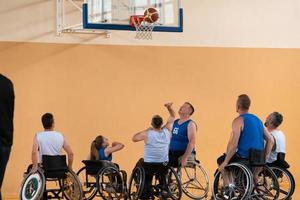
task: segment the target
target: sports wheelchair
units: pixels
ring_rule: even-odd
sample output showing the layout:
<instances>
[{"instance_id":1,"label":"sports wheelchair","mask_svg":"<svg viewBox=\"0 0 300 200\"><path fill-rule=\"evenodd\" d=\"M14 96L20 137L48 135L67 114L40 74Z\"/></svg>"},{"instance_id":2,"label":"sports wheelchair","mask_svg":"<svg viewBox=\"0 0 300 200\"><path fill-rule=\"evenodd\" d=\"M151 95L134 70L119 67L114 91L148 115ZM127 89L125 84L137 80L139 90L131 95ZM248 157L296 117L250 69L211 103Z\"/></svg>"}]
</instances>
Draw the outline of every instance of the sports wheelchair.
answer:
<instances>
[{"instance_id":1,"label":"sports wheelchair","mask_svg":"<svg viewBox=\"0 0 300 200\"><path fill-rule=\"evenodd\" d=\"M24 179L22 183L19 197L22 200L59 199L76 200L80 200L83 198L83 194L81 184L75 173L69 170L66 163L66 155L58 156L54 156L42 155L42 163L39 167L37 173L31 173L32 164L29 166L27 170L24 174Z\"/></svg>"},{"instance_id":2,"label":"sports wheelchair","mask_svg":"<svg viewBox=\"0 0 300 200\"><path fill-rule=\"evenodd\" d=\"M295 180L293 176L288 169L290 166L285 160L285 153L278 153L276 161L272 163L268 163L268 165L272 170L275 174L277 178L279 185L279 195L278 199L281 200L290 200L295 190Z\"/></svg>"},{"instance_id":3,"label":"sports wheelchair","mask_svg":"<svg viewBox=\"0 0 300 200\"><path fill-rule=\"evenodd\" d=\"M82 160L85 166L80 169L77 174L82 184L84 197L85 200L89 200L95 198L93 197L99 196L103 199L107 200L110 199L120 199L122 198L127 199L127 175L125 171L119 169L118 165L109 161L105 161L99 160L95 161L89 160Z\"/></svg>"},{"instance_id":4,"label":"sports wheelchair","mask_svg":"<svg viewBox=\"0 0 300 200\"><path fill-rule=\"evenodd\" d=\"M200 199L207 198L208 193L209 189L209 178L207 173L201 164L199 160L196 159L196 153L192 153L188 158L187 165L183 167L181 166L180 165L181 159L178 154L174 156L176 157L174 158L179 157L178 161L172 161L168 164L174 168L181 182L181 186L184 194L190 198L190 199L194 199L198 200Z\"/></svg>"},{"instance_id":5,"label":"sports wheelchair","mask_svg":"<svg viewBox=\"0 0 300 200\"><path fill-rule=\"evenodd\" d=\"M270 167L265 164L263 156L258 155L258 151L252 151L255 153L250 153L251 155L249 161L245 159L240 159L239 161L235 161L227 165L225 169L226 178L218 171L216 171L214 179L212 192L213 198L217 200L230 199L236 199L241 200L248 199L252 199L277 200L279 196L279 186L277 178L275 174Z\"/></svg>"},{"instance_id":6,"label":"sports wheelchair","mask_svg":"<svg viewBox=\"0 0 300 200\"><path fill-rule=\"evenodd\" d=\"M181 199L182 193L181 183L179 178L177 174L174 169L168 166L167 163L145 163L141 158L133 170L129 182L129 187L128 191L129 195L129 199L133 200L144 199L146 200L158 198L161 199L168 199L177 200Z\"/></svg>"}]
</instances>

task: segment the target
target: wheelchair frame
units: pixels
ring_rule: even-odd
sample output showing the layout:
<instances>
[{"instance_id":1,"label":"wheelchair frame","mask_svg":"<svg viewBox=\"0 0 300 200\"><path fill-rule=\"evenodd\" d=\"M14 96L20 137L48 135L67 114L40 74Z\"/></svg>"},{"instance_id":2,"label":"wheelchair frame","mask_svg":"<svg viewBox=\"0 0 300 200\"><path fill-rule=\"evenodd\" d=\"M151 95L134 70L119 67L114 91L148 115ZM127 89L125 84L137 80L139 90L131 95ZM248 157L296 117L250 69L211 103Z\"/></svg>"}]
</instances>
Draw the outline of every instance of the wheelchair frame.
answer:
<instances>
[{"instance_id":1,"label":"wheelchair frame","mask_svg":"<svg viewBox=\"0 0 300 200\"><path fill-rule=\"evenodd\" d=\"M39 167L36 173L27 173L22 182L19 196L21 200L37 200L45 198L48 199L61 199L65 198L68 200L76 200L76 199L80 200L83 198L83 194L81 184L76 175L74 172L68 170L66 173L66 177L64 178L47 178L45 175L45 171L40 167ZM64 181L71 177L73 182L73 184L77 184L77 188L79 191L78 198L74 198L74 196L69 196L69 194L67 194L67 190L65 190L65 186ZM47 189L47 182L58 182L59 188L51 189ZM41 185L41 186L37 188L31 188L36 186L33 185L40 184L37 182L33 182L39 179L40 177ZM50 192L51 196L47 196ZM72 185L70 188L74 189L73 188ZM25 197L29 195L31 196L27 197ZM38 175L39 178L37 178Z\"/></svg>"},{"instance_id":2,"label":"wheelchair frame","mask_svg":"<svg viewBox=\"0 0 300 200\"><path fill-rule=\"evenodd\" d=\"M274 172L277 177L279 185L279 196L278 199L281 200L287 200L291 199L292 196L295 190L295 186L296 186L295 180L291 172L288 170L279 166L269 166L273 172ZM283 178L277 173L284 173L288 178L289 183L290 187L289 191L284 191L280 186L281 181L278 179ZM285 195L282 198L280 195L281 194Z\"/></svg>"},{"instance_id":3,"label":"wheelchair frame","mask_svg":"<svg viewBox=\"0 0 300 200\"><path fill-rule=\"evenodd\" d=\"M89 188L90 194L89 196L87 195L88 191L83 191L86 200L90 200L94 198L98 193L102 199L116 199L127 198L127 184L126 186L127 179L127 175L125 171L119 169L117 165L109 161L81 161L86 165L80 169L77 173L79 177L83 174L83 182L81 179L81 183L85 187ZM103 179L106 176L110 182L114 178L118 186L114 186L114 183L104 183ZM93 177L95 182L89 181L89 177ZM122 181L121 188L117 181ZM113 198L112 193L115 193L114 197ZM105 196L106 192L109 196ZM90 162L92 164L86 164ZM111 174L115 174L112 177ZM107 185L110 185L108 189Z\"/></svg>"},{"instance_id":4,"label":"wheelchair frame","mask_svg":"<svg viewBox=\"0 0 300 200\"><path fill-rule=\"evenodd\" d=\"M183 167L178 167L176 171L180 178L181 182L181 186L184 194L190 198L193 199L197 200L205 198L207 198L207 197L209 190L209 178L207 173L203 167L198 160L194 159L196 160L188 160L187 166ZM198 167L203 176L205 180L205 186L202 185L197 178L196 168ZM198 195L191 193L193 192L188 191L189 184L193 186L191 187L194 189L198 189L203 191L203 194L196 196ZM189 180L184 182L184 184L182 179L183 171L186 173ZM194 176L190 176L188 173L188 168L194 168ZM196 184L192 183L196 181L197 182ZM197 184L198 182L198 186Z\"/></svg>"},{"instance_id":5,"label":"wheelchair frame","mask_svg":"<svg viewBox=\"0 0 300 200\"><path fill-rule=\"evenodd\" d=\"M180 180L176 172L173 168L166 165L167 166L159 166L155 165L155 167L165 167L165 169L168 173L166 174L165 181L166 181L164 185L156 184L159 180L160 179L162 174L158 173L160 172L155 172L151 175L153 175L152 182L150 187L151 187L150 199L154 199L156 197L160 198L165 199L171 198L173 200L177 200L181 199L182 195L182 189ZM144 167L142 166L137 166L133 169L129 182L129 187L128 189L129 199L133 200L137 200L140 199L143 192L145 186L145 182L146 172ZM175 180L177 183L177 187L175 186L178 191L178 193L177 197L173 195L171 190L173 185L172 185L167 182L171 180L172 173L174 176ZM133 187L131 186L137 186L137 192L132 192L131 188ZM167 194L164 193L166 188L167 188ZM155 183L153 186L153 178ZM133 182L137 181L138 180L137 184Z\"/></svg>"},{"instance_id":6,"label":"wheelchair frame","mask_svg":"<svg viewBox=\"0 0 300 200\"><path fill-rule=\"evenodd\" d=\"M278 199L279 193L279 187L276 175L274 173L271 168L266 165L256 166L249 166L259 171L253 171L258 174L253 175L252 171L249 167L242 163L236 162L232 163L228 164L226 168L230 171L229 168L235 167L244 173L244 177L235 177L234 183L231 183L229 188L233 189L228 193L236 192L235 187L237 183L241 183L245 188L245 192L242 197L238 198L242 200L245 199L254 199L259 198L263 196L264 199L274 199ZM225 198L222 196L219 198L218 189L221 174L218 170L216 174L215 174L212 192L214 199L219 199ZM268 183L266 179L267 177L271 178L272 183L270 184L271 189L270 191L268 187ZM263 178L263 183L262 183L255 179L256 175L261 178ZM274 190L275 194L272 193L271 190ZM230 199L232 196L227 197ZM244 185L246 181L246 186Z\"/></svg>"}]
</instances>

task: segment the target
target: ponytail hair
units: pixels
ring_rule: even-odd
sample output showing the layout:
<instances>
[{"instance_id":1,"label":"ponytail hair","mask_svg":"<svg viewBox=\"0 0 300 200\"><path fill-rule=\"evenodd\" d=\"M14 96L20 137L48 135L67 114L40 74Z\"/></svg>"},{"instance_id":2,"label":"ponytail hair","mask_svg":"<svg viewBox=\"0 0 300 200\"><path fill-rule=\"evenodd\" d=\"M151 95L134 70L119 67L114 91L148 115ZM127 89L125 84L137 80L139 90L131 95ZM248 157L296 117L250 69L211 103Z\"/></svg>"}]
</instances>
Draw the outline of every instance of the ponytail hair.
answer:
<instances>
[{"instance_id":1,"label":"ponytail hair","mask_svg":"<svg viewBox=\"0 0 300 200\"><path fill-rule=\"evenodd\" d=\"M101 148L104 141L104 140L103 136L99 135L100 136L97 136L93 142L91 144L90 156L91 160L99 160L99 149Z\"/></svg>"}]
</instances>

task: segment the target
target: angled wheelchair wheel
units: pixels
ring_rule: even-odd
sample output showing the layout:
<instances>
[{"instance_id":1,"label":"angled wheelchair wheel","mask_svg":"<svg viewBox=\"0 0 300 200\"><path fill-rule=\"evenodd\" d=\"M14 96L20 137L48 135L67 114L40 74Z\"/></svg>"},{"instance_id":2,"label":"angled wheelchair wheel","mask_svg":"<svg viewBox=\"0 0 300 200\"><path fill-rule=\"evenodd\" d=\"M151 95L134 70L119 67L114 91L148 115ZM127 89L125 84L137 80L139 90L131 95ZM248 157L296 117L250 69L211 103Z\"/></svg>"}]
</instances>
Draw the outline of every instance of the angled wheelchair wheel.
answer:
<instances>
[{"instance_id":1,"label":"angled wheelchair wheel","mask_svg":"<svg viewBox=\"0 0 300 200\"><path fill-rule=\"evenodd\" d=\"M145 172L143 168L141 167L136 167L132 172L129 182L128 189L128 193L129 199L134 200L138 200L140 197L143 191L145 179Z\"/></svg>"},{"instance_id":2,"label":"angled wheelchair wheel","mask_svg":"<svg viewBox=\"0 0 300 200\"><path fill-rule=\"evenodd\" d=\"M266 166L261 167L256 169L260 171L257 172L257 175L253 175L255 184L254 189L252 195L253 198L261 198L267 200L277 200L279 196L279 186L277 178L275 174L270 167ZM256 172L253 173L256 174Z\"/></svg>"},{"instance_id":3,"label":"angled wheelchair wheel","mask_svg":"<svg viewBox=\"0 0 300 200\"><path fill-rule=\"evenodd\" d=\"M104 200L113 199L120 199L123 197L124 189L123 185L124 187L122 176L119 171L116 167L106 167L99 171L99 172L97 176L97 182L96 180L98 190L101 196Z\"/></svg>"},{"instance_id":4,"label":"angled wheelchair wheel","mask_svg":"<svg viewBox=\"0 0 300 200\"><path fill-rule=\"evenodd\" d=\"M45 177L42 171L43 170L37 169L39 170L35 173L29 173L24 179L21 185L20 195L19 195L21 200L41 200L44 192L45 184L46 184Z\"/></svg>"},{"instance_id":5,"label":"angled wheelchair wheel","mask_svg":"<svg viewBox=\"0 0 300 200\"><path fill-rule=\"evenodd\" d=\"M72 171L68 171L66 174L66 178L61 180L60 183L60 188L61 188L65 198L68 200L82 200L83 198L83 192L81 183L76 174Z\"/></svg>"},{"instance_id":6,"label":"angled wheelchair wheel","mask_svg":"<svg viewBox=\"0 0 300 200\"><path fill-rule=\"evenodd\" d=\"M286 200L291 199L292 196L295 190L295 181L293 175L287 170L283 168L273 166L271 167L270 167L276 176L278 181L279 187L279 195L278 199L281 200Z\"/></svg>"},{"instance_id":7,"label":"angled wheelchair wheel","mask_svg":"<svg viewBox=\"0 0 300 200\"><path fill-rule=\"evenodd\" d=\"M207 173L201 165L196 161L190 161L187 166L179 168L178 170L178 174L180 178L183 192L190 198L193 199L201 199L206 198L209 190L209 179Z\"/></svg>"},{"instance_id":8,"label":"angled wheelchair wheel","mask_svg":"<svg viewBox=\"0 0 300 200\"><path fill-rule=\"evenodd\" d=\"M89 200L93 199L96 195L98 191L97 188L96 177L97 177L96 173L95 175L91 175L87 173L86 168L87 167L82 167L77 173L77 175L82 185L83 195L85 200Z\"/></svg>"},{"instance_id":9,"label":"angled wheelchair wheel","mask_svg":"<svg viewBox=\"0 0 300 200\"><path fill-rule=\"evenodd\" d=\"M279 187L279 195L278 199L281 200L286 200L291 199L292 196L295 190L295 181L293 175L286 169L278 167L272 166L274 167L270 167L276 176L278 181Z\"/></svg>"},{"instance_id":10,"label":"angled wheelchair wheel","mask_svg":"<svg viewBox=\"0 0 300 200\"><path fill-rule=\"evenodd\" d=\"M181 182L176 171L171 167L168 167L168 169L166 179L166 184L168 192L168 198L171 198L173 200L180 200L182 196L182 189Z\"/></svg>"},{"instance_id":11,"label":"angled wheelchair wheel","mask_svg":"<svg viewBox=\"0 0 300 200\"><path fill-rule=\"evenodd\" d=\"M253 185L252 177L248 170L247 169L243 164L237 163L230 163L226 168L225 177L218 171L215 175L213 185L212 192L214 199L218 200L229 199L237 199L241 200L248 199L249 195L252 190L252 183Z\"/></svg>"}]
</instances>

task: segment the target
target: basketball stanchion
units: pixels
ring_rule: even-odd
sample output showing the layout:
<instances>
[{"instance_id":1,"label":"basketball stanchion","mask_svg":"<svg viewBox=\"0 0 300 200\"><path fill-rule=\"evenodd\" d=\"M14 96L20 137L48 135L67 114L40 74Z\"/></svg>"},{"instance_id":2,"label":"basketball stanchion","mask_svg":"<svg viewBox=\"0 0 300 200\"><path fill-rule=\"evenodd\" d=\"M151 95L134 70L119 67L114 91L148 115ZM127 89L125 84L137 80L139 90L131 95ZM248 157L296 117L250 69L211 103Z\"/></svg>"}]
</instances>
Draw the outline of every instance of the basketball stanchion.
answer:
<instances>
[{"instance_id":1,"label":"basketball stanchion","mask_svg":"<svg viewBox=\"0 0 300 200\"><path fill-rule=\"evenodd\" d=\"M130 22L131 26L135 27L136 31L136 35L135 38L138 39L151 40L152 38L152 33L155 26L155 22L157 22L159 18L158 11L154 8L149 8L145 10L144 15L134 15L130 16Z\"/></svg>"}]
</instances>

